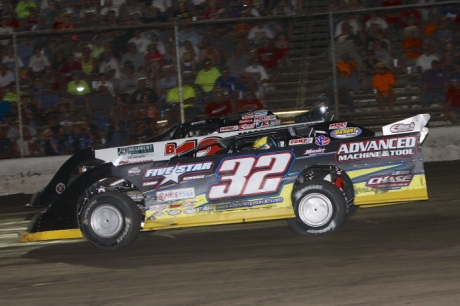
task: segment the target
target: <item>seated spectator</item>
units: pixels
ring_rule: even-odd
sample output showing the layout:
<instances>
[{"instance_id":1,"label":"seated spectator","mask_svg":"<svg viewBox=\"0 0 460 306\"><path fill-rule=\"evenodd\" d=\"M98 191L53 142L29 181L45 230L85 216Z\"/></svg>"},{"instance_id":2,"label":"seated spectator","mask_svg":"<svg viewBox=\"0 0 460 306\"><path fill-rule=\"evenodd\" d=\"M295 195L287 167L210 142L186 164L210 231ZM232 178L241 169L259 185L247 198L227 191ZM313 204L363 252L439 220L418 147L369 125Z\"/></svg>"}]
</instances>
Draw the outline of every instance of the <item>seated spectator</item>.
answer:
<instances>
[{"instance_id":1,"label":"seated spectator","mask_svg":"<svg viewBox=\"0 0 460 306\"><path fill-rule=\"evenodd\" d=\"M440 60L438 56L432 53L432 52L431 48L429 44L424 44L422 49L424 53L419 56L416 61L416 66L420 67L422 73L432 68L432 61L435 60Z\"/></svg>"},{"instance_id":2,"label":"seated spectator","mask_svg":"<svg viewBox=\"0 0 460 306\"><path fill-rule=\"evenodd\" d=\"M13 83L15 80L14 74L10 71L9 70L7 65L5 64L0 64L0 88L10 87L8 86Z\"/></svg>"},{"instance_id":3,"label":"seated spectator","mask_svg":"<svg viewBox=\"0 0 460 306\"><path fill-rule=\"evenodd\" d=\"M6 137L4 128L0 126L0 159L4 159L13 157L12 154L13 147L13 143L10 139Z\"/></svg>"},{"instance_id":4,"label":"seated spectator","mask_svg":"<svg viewBox=\"0 0 460 306\"><path fill-rule=\"evenodd\" d=\"M194 45L199 45L201 41L201 37L198 33L193 30L192 29L190 25L186 23L184 26L183 30L179 31L179 41L182 46L186 40L188 40Z\"/></svg>"},{"instance_id":5,"label":"seated spectator","mask_svg":"<svg viewBox=\"0 0 460 306\"><path fill-rule=\"evenodd\" d=\"M210 43L206 42L202 43L202 48L200 54L200 58L208 58L211 62L211 66L213 66L218 67L222 62L218 49Z\"/></svg>"},{"instance_id":6,"label":"seated spectator","mask_svg":"<svg viewBox=\"0 0 460 306\"><path fill-rule=\"evenodd\" d=\"M423 32L426 37L428 38L433 37L440 25L440 18L432 18L427 22L423 28Z\"/></svg>"},{"instance_id":7,"label":"seated spectator","mask_svg":"<svg viewBox=\"0 0 460 306\"><path fill-rule=\"evenodd\" d=\"M149 44L147 53L145 54L144 59L146 70L146 74L151 84L156 84L160 75L161 68L165 65L163 57L159 51L157 49L155 44Z\"/></svg>"},{"instance_id":8,"label":"seated spectator","mask_svg":"<svg viewBox=\"0 0 460 306\"><path fill-rule=\"evenodd\" d=\"M140 75L135 72L133 64L132 65L129 61L128 63L124 65L123 74L120 79L118 87L120 91L125 93L129 95L133 94L136 89L137 89L138 81L140 77Z\"/></svg>"},{"instance_id":9,"label":"seated spectator","mask_svg":"<svg viewBox=\"0 0 460 306\"><path fill-rule=\"evenodd\" d=\"M25 124L29 126L35 130L39 130L44 124L42 117L39 114L33 103L27 103L26 107L24 110L24 120Z\"/></svg>"},{"instance_id":10,"label":"seated spectator","mask_svg":"<svg viewBox=\"0 0 460 306\"><path fill-rule=\"evenodd\" d=\"M80 61L76 59L74 55L72 54L68 54L66 58L66 62L63 63L60 69L60 72L64 75L65 79L65 83L72 81L72 73L78 71L82 71L82 67Z\"/></svg>"},{"instance_id":11,"label":"seated spectator","mask_svg":"<svg viewBox=\"0 0 460 306\"><path fill-rule=\"evenodd\" d=\"M338 101L339 105L345 105L350 113L355 111L354 103L352 98L350 94L350 88L345 78L339 76L337 79L337 87ZM326 97L326 104L330 109L334 109L335 105L334 80L333 76L329 76L326 80L324 89Z\"/></svg>"},{"instance_id":12,"label":"seated spectator","mask_svg":"<svg viewBox=\"0 0 460 306\"><path fill-rule=\"evenodd\" d=\"M13 28L8 25L8 19L4 17L2 17L1 21L0 30L0 34L12 34L14 30ZM12 39L2 39L4 40L0 40L0 44L3 46L6 46L10 44L11 40Z\"/></svg>"},{"instance_id":13,"label":"seated spectator","mask_svg":"<svg viewBox=\"0 0 460 306\"><path fill-rule=\"evenodd\" d=\"M169 90L166 98L166 102L168 111L168 120L170 124L176 124L181 122L180 99L179 91L179 87L175 86ZM184 85L182 88L182 93L184 113L187 122L189 121L199 114L198 110L195 106L196 95L194 90L192 86L188 85Z\"/></svg>"},{"instance_id":14,"label":"seated spectator","mask_svg":"<svg viewBox=\"0 0 460 306\"><path fill-rule=\"evenodd\" d=\"M357 93L359 92L360 88L357 69L357 63L350 57L348 53L343 53L340 61L336 63L336 67L338 71L339 76L343 78L343 82L346 84L345 86Z\"/></svg>"},{"instance_id":15,"label":"seated spectator","mask_svg":"<svg viewBox=\"0 0 460 306\"><path fill-rule=\"evenodd\" d=\"M129 61L134 67L134 70L139 73L143 71L144 69L145 63L144 58L140 52L137 52L137 48L136 43L132 42L128 44L128 52L127 52L122 56L121 61L121 65L125 65L125 63Z\"/></svg>"},{"instance_id":16,"label":"seated spectator","mask_svg":"<svg viewBox=\"0 0 460 306\"><path fill-rule=\"evenodd\" d=\"M102 133L101 138L103 143L105 143L105 147L116 147L123 146L128 144L128 132L127 122L122 119L121 113L123 110L119 108L113 108L108 110L108 114L102 124L103 126L101 130Z\"/></svg>"},{"instance_id":17,"label":"seated spectator","mask_svg":"<svg viewBox=\"0 0 460 306\"><path fill-rule=\"evenodd\" d=\"M406 67L412 67L416 66L417 61L418 57L422 55L423 42L419 34L418 28L414 27L404 29L404 38L401 43L401 46L404 53L404 62Z\"/></svg>"},{"instance_id":18,"label":"seated spectator","mask_svg":"<svg viewBox=\"0 0 460 306\"><path fill-rule=\"evenodd\" d=\"M191 19L194 14L193 13L191 9L190 9L186 0L179 0L178 3L177 7L172 11L172 18L179 20L186 20Z\"/></svg>"},{"instance_id":19,"label":"seated spectator","mask_svg":"<svg viewBox=\"0 0 460 306\"><path fill-rule=\"evenodd\" d=\"M88 104L87 96L90 92L90 88L86 81L81 79L81 72L73 72L73 80L67 84L67 93L71 96L72 100L71 104L71 108L73 111L77 107L83 107L87 108L87 102Z\"/></svg>"},{"instance_id":20,"label":"seated spectator","mask_svg":"<svg viewBox=\"0 0 460 306\"><path fill-rule=\"evenodd\" d=\"M41 54L41 48L37 47L35 48L34 49L34 54L30 59L28 63L28 67L30 71L31 75L37 75L39 76L47 72L45 71L50 67L50 63L48 59L45 55Z\"/></svg>"},{"instance_id":21,"label":"seated spectator","mask_svg":"<svg viewBox=\"0 0 460 306\"><path fill-rule=\"evenodd\" d=\"M388 110L393 111L394 95L394 90L393 88L395 84L395 80L392 72L386 67L385 63L379 62L381 63L376 64L375 69L375 73L372 86L376 91L376 99L379 104L381 112L386 110L386 105L388 105Z\"/></svg>"},{"instance_id":22,"label":"seated spectator","mask_svg":"<svg viewBox=\"0 0 460 306\"><path fill-rule=\"evenodd\" d=\"M353 18L353 15L347 14L343 16L343 20L338 23L335 28L334 37L336 38L341 36L345 33L343 33L344 28L350 29L349 30L347 35L351 34L357 37L359 36L360 32L362 32L361 26L356 18Z\"/></svg>"},{"instance_id":23,"label":"seated spectator","mask_svg":"<svg viewBox=\"0 0 460 306\"><path fill-rule=\"evenodd\" d=\"M455 46L454 42L450 41L445 41L444 44L443 48L440 55L441 59L440 59L442 63L445 70L450 74L454 71L455 71L455 65L458 60L460 60L460 54L459 50Z\"/></svg>"},{"instance_id":24,"label":"seated spectator","mask_svg":"<svg viewBox=\"0 0 460 306\"><path fill-rule=\"evenodd\" d=\"M364 91L369 93L372 92L372 82L374 75L375 68L374 68L380 61L375 58L375 54L373 50L367 50L366 53L366 57L363 61L361 66L362 86Z\"/></svg>"},{"instance_id":25,"label":"seated spectator","mask_svg":"<svg viewBox=\"0 0 460 306\"><path fill-rule=\"evenodd\" d=\"M263 99L265 96L265 92L267 91L268 87L267 82L268 84L269 79L268 75L265 69L261 64L260 66L260 60L256 57L251 60L251 65L246 68L245 72L249 74L252 80L256 82L259 90L257 94L260 99Z\"/></svg>"},{"instance_id":26,"label":"seated spectator","mask_svg":"<svg viewBox=\"0 0 460 306\"><path fill-rule=\"evenodd\" d=\"M394 69L393 60L391 55L387 49L382 48L381 42L379 41L375 41L372 45L372 50L374 51L375 57L379 62L383 62L388 67Z\"/></svg>"},{"instance_id":27,"label":"seated spectator","mask_svg":"<svg viewBox=\"0 0 460 306\"><path fill-rule=\"evenodd\" d=\"M200 55L200 53L198 47L194 45L188 40L186 40L183 45L179 50L180 59L181 63L182 70L184 73L191 74L193 77L196 73L197 67L199 61Z\"/></svg>"},{"instance_id":28,"label":"seated spectator","mask_svg":"<svg viewBox=\"0 0 460 306\"><path fill-rule=\"evenodd\" d=\"M234 55L227 59L225 63L225 66L229 68L230 75L236 76L240 76L244 73L246 68L250 65L250 60L251 60L250 56L244 53L244 49L243 48L239 46L239 47L235 48Z\"/></svg>"},{"instance_id":29,"label":"seated spectator","mask_svg":"<svg viewBox=\"0 0 460 306\"><path fill-rule=\"evenodd\" d=\"M447 116L453 123L457 123L458 121L458 117L460 114L460 76L455 76L451 78L449 87L446 94L446 106L448 109Z\"/></svg>"},{"instance_id":30,"label":"seated spectator","mask_svg":"<svg viewBox=\"0 0 460 306\"><path fill-rule=\"evenodd\" d=\"M117 79L117 81L120 77L120 73L118 63L116 59L111 57L110 53L108 51L104 51L101 55L102 60L99 66L99 73L104 73L106 76L108 80Z\"/></svg>"},{"instance_id":31,"label":"seated spectator","mask_svg":"<svg viewBox=\"0 0 460 306\"><path fill-rule=\"evenodd\" d=\"M246 93L249 92L254 93L254 96L258 98L258 93L259 91L257 82L253 80L250 74L246 72L245 72L241 75L237 88L238 92L238 96L237 94L239 100L242 100L247 98Z\"/></svg>"},{"instance_id":32,"label":"seated spectator","mask_svg":"<svg viewBox=\"0 0 460 306\"><path fill-rule=\"evenodd\" d=\"M207 118L215 118L220 117L231 114L232 112L232 108L231 103L227 98L229 97L223 95L221 87L216 89L214 89L214 94L212 99L207 104L205 109L205 113Z\"/></svg>"},{"instance_id":33,"label":"seated spectator","mask_svg":"<svg viewBox=\"0 0 460 306\"><path fill-rule=\"evenodd\" d=\"M58 108L59 98L58 94L54 91L53 86L54 86L53 82L47 81L43 90L37 90L34 94L34 98L36 105L36 107L41 114L44 118L50 114L57 112Z\"/></svg>"},{"instance_id":34,"label":"seated spectator","mask_svg":"<svg viewBox=\"0 0 460 306\"><path fill-rule=\"evenodd\" d=\"M432 60L432 68L424 72L421 77L422 86L421 91L422 95L421 100L421 105L425 108L431 106L435 100L439 106L445 106L446 90L448 85L449 77L448 73L444 70L442 68L441 62L437 60Z\"/></svg>"},{"instance_id":35,"label":"seated spectator","mask_svg":"<svg viewBox=\"0 0 460 306\"><path fill-rule=\"evenodd\" d=\"M377 24L379 30L383 31L384 33L388 33L389 29L389 25L388 24L383 18L379 17L377 13L372 13L369 15L369 19L365 22L365 28L368 29L373 25L371 24Z\"/></svg>"},{"instance_id":36,"label":"seated spectator","mask_svg":"<svg viewBox=\"0 0 460 306\"><path fill-rule=\"evenodd\" d=\"M30 14L30 9L32 8L36 10L38 8L37 7L34 1L30 0L20 0L17 4L15 8L15 11L19 19L26 19Z\"/></svg>"},{"instance_id":37,"label":"seated spectator","mask_svg":"<svg viewBox=\"0 0 460 306\"><path fill-rule=\"evenodd\" d=\"M385 20L388 24L390 28L395 29L400 29L401 27L401 21L400 16L401 10L391 10L385 12ZM402 5L402 2L399 0L384 0L382 3L382 7L397 7Z\"/></svg>"},{"instance_id":38,"label":"seated spectator","mask_svg":"<svg viewBox=\"0 0 460 306\"><path fill-rule=\"evenodd\" d=\"M250 30L247 39L253 42L253 44L257 46L262 44L265 37L266 38L272 39L274 38L274 34L273 33L262 21L258 21L255 27L254 27Z\"/></svg>"},{"instance_id":39,"label":"seated spectator","mask_svg":"<svg viewBox=\"0 0 460 306\"><path fill-rule=\"evenodd\" d=\"M235 77L230 75L228 66L227 68L225 65L222 69L222 76L218 77L215 84L215 88L221 89L221 94L226 97L229 101L233 101L238 98L237 97L238 92L237 89L238 86L237 81Z\"/></svg>"},{"instance_id":40,"label":"seated spectator","mask_svg":"<svg viewBox=\"0 0 460 306\"><path fill-rule=\"evenodd\" d=\"M2 59L1 64L6 64L11 72L14 74L15 74L15 66L16 64L14 56L14 51L12 47L8 47L6 50L6 54L4 55ZM21 59L17 56L16 57L18 68L20 70L22 70L24 66L24 65Z\"/></svg>"},{"instance_id":41,"label":"seated spectator","mask_svg":"<svg viewBox=\"0 0 460 306\"><path fill-rule=\"evenodd\" d=\"M150 41L146 38L141 35L141 31L139 30L135 30L134 33L134 37L129 40L128 39L128 44L133 43L136 45L136 48L139 53L144 54L147 52L148 45L150 44Z\"/></svg>"},{"instance_id":42,"label":"seated spectator","mask_svg":"<svg viewBox=\"0 0 460 306\"><path fill-rule=\"evenodd\" d=\"M439 43L439 44L443 44L447 41L452 41L454 38L454 33L455 33L453 25L452 27L452 23L451 19L445 16L442 16L440 20L440 24L436 31L434 35Z\"/></svg>"},{"instance_id":43,"label":"seated spectator","mask_svg":"<svg viewBox=\"0 0 460 306\"><path fill-rule=\"evenodd\" d=\"M82 70L84 73L86 77L92 76L92 75L96 73L97 62L95 58L91 56L91 51L89 47L85 45L82 49L82 55L80 59L80 63Z\"/></svg>"},{"instance_id":44,"label":"seated spectator","mask_svg":"<svg viewBox=\"0 0 460 306\"><path fill-rule=\"evenodd\" d=\"M244 94L245 98L238 102L235 108L235 113L246 111L252 111L257 110L264 109L263 103L258 99L256 97L256 93L251 90L252 89L247 89Z\"/></svg>"},{"instance_id":45,"label":"seated spectator","mask_svg":"<svg viewBox=\"0 0 460 306\"><path fill-rule=\"evenodd\" d=\"M64 100L59 103L59 111L57 117L57 121L59 125L59 126L64 128L65 133L69 134L72 130L72 126L77 122L79 121L79 117L76 113L71 111L70 106L68 101ZM54 132L55 132L59 129L55 128Z\"/></svg>"},{"instance_id":46,"label":"seated spectator","mask_svg":"<svg viewBox=\"0 0 460 306\"><path fill-rule=\"evenodd\" d=\"M209 20L215 20L223 18L227 17L226 16L226 12L225 8L218 5L216 1L217 0L209 0L207 9L205 13L205 18Z\"/></svg>"},{"instance_id":47,"label":"seated spectator","mask_svg":"<svg viewBox=\"0 0 460 306\"><path fill-rule=\"evenodd\" d=\"M102 85L98 89L96 95L91 96L88 98L89 102L89 111L92 115L91 121L98 126L98 130L102 128L101 124L107 117L107 110L112 109L115 105L115 100L108 89L108 88Z\"/></svg>"},{"instance_id":48,"label":"seated spectator","mask_svg":"<svg viewBox=\"0 0 460 306\"><path fill-rule=\"evenodd\" d=\"M202 94L203 98L205 99L212 96L212 92L216 81L221 74L217 68L212 66L210 59L206 58L203 61L203 69L199 71L196 77L195 82L196 85L199 85L199 89Z\"/></svg>"},{"instance_id":49,"label":"seated spectator","mask_svg":"<svg viewBox=\"0 0 460 306\"><path fill-rule=\"evenodd\" d=\"M20 137L19 126L19 118L17 117L12 117L10 121L9 128L6 136L13 142L15 142ZM22 128L24 129L28 129L30 133L30 134L33 138L37 133L37 131L29 126L24 124L22 124Z\"/></svg>"},{"instance_id":50,"label":"seated spectator","mask_svg":"<svg viewBox=\"0 0 460 306\"><path fill-rule=\"evenodd\" d=\"M260 63L271 76L270 80L273 82L277 81L281 73L281 60L283 59L283 55L280 50L275 47L270 39L265 38L263 43L260 47L256 49L255 53L259 59Z\"/></svg>"},{"instance_id":51,"label":"seated spectator","mask_svg":"<svg viewBox=\"0 0 460 306\"><path fill-rule=\"evenodd\" d=\"M158 96L154 89L148 87L147 84L147 78L143 77L138 79L137 88L133 93L131 96L131 98L128 102L129 104L134 105L141 104L142 102L142 98L145 96L149 96L148 100L154 102L152 103L156 103L158 100Z\"/></svg>"},{"instance_id":52,"label":"seated spectator","mask_svg":"<svg viewBox=\"0 0 460 306\"><path fill-rule=\"evenodd\" d=\"M22 129L22 139L16 139L13 143L13 148L12 153L13 157L22 157L20 156L29 157L38 156L38 152L39 142L37 138L33 137L32 138L31 132L28 128L23 126Z\"/></svg>"},{"instance_id":53,"label":"seated spectator","mask_svg":"<svg viewBox=\"0 0 460 306\"><path fill-rule=\"evenodd\" d=\"M158 87L159 94L162 102L166 100L166 97L169 90L174 87L177 86L177 77L172 73L174 73L174 69L172 65L168 65L163 67L163 77L159 80Z\"/></svg>"},{"instance_id":54,"label":"seated spectator","mask_svg":"<svg viewBox=\"0 0 460 306\"><path fill-rule=\"evenodd\" d=\"M282 33L277 36L277 37L274 43L274 45L281 53L283 57L282 56L281 62L283 62L287 64L288 65L293 65L289 57L289 40L286 36L286 35Z\"/></svg>"}]
</instances>

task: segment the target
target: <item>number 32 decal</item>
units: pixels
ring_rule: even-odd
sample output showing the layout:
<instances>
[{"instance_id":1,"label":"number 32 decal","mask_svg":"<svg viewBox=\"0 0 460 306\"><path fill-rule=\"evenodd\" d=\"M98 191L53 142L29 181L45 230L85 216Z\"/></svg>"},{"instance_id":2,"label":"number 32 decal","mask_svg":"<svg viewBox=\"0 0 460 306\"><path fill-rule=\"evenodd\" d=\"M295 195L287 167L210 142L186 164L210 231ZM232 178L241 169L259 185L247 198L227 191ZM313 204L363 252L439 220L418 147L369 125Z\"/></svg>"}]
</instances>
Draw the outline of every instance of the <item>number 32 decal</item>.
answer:
<instances>
[{"instance_id":1,"label":"number 32 decal","mask_svg":"<svg viewBox=\"0 0 460 306\"><path fill-rule=\"evenodd\" d=\"M282 184L284 176L289 169L293 159L293 154L290 152L279 152L281 153L262 154L258 156L245 156L234 158L227 158L222 161L216 173L220 177L218 183L211 186L208 192L208 198L210 201L238 197L243 197L269 194L277 192Z\"/></svg>"}]
</instances>

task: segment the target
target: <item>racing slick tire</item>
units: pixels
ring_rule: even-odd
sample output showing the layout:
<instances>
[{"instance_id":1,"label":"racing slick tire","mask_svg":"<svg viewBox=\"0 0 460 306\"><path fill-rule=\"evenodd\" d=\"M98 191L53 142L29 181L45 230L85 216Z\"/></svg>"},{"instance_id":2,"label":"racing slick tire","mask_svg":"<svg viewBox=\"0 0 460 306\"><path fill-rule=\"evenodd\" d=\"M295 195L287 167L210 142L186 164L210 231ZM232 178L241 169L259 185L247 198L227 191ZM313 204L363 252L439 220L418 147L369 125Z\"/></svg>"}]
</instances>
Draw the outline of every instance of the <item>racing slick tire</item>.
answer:
<instances>
[{"instance_id":1,"label":"racing slick tire","mask_svg":"<svg viewBox=\"0 0 460 306\"><path fill-rule=\"evenodd\" d=\"M347 207L345 198L341 190L333 184L327 181L319 180L307 181L295 187L292 194L292 198L293 206L296 217L287 220L289 225L294 232L303 235L328 233L336 231L343 223L347 216Z\"/></svg>"},{"instance_id":2,"label":"racing slick tire","mask_svg":"<svg viewBox=\"0 0 460 306\"><path fill-rule=\"evenodd\" d=\"M133 242L137 237L141 228L141 215L137 206L133 200L125 194L118 192L107 192L98 194L90 199L87 205L83 208L80 219L81 223L81 229L85 238L92 244L100 249L109 250L116 250L126 246Z\"/></svg>"}]
</instances>

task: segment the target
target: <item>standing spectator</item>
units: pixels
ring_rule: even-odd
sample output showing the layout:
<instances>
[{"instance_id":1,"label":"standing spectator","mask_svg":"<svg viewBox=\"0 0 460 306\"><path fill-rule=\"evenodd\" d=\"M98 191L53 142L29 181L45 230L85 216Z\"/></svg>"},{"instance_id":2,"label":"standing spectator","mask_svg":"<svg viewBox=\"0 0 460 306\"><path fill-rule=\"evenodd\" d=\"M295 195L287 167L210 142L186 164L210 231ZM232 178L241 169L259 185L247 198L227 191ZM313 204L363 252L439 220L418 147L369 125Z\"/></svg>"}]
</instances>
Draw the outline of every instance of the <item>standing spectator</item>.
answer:
<instances>
[{"instance_id":1,"label":"standing spectator","mask_svg":"<svg viewBox=\"0 0 460 306\"><path fill-rule=\"evenodd\" d=\"M421 78L422 86L422 92L421 103L422 107L428 107L432 105L433 101L437 101L438 105L444 106L446 97L446 90L448 85L449 77L448 73L442 69L441 62L437 60L433 60L431 69L427 70L423 73Z\"/></svg>"},{"instance_id":2,"label":"standing spectator","mask_svg":"<svg viewBox=\"0 0 460 306\"><path fill-rule=\"evenodd\" d=\"M179 50L180 60L182 67L182 71L185 73L190 73L193 77L195 74L197 69L197 65L199 61L200 57L200 53L198 48L197 46L192 44L189 40L185 40L184 44Z\"/></svg>"},{"instance_id":3,"label":"standing spectator","mask_svg":"<svg viewBox=\"0 0 460 306\"><path fill-rule=\"evenodd\" d=\"M386 105L388 105L388 109L391 111L393 110L394 96L394 90L393 88L395 84L395 80L393 74L390 70L386 68L385 63L379 62L375 67L376 71L373 80L373 87L376 91L376 100L379 102L380 110L385 111L386 109Z\"/></svg>"},{"instance_id":4,"label":"standing spectator","mask_svg":"<svg viewBox=\"0 0 460 306\"><path fill-rule=\"evenodd\" d=\"M424 53L420 55L417 59L416 64L420 68L422 73L432 68L432 61L435 60L439 60L439 58L437 55L433 54L431 48L429 44L424 44L423 47L423 51Z\"/></svg>"},{"instance_id":5,"label":"standing spectator","mask_svg":"<svg viewBox=\"0 0 460 306\"><path fill-rule=\"evenodd\" d=\"M212 96L212 92L216 81L221 74L217 68L212 66L210 59L206 58L203 61L204 68L198 72L195 80L195 84L198 85L205 101L207 98Z\"/></svg>"},{"instance_id":6,"label":"standing spectator","mask_svg":"<svg viewBox=\"0 0 460 306\"><path fill-rule=\"evenodd\" d=\"M350 88L349 88L345 78L339 76L337 79L338 102L339 104L347 106L347 109L350 113L355 111L354 103L352 98L350 94ZM335 104L334 85L334 81L333 76L329 76L326 80L324 89L326 97L326 104L330 109L334 109Z\"/></svg>"},{"instance_id":7,"label":"standing spectator","mask_svg":"<svg viewBox=\"0 0 460 306\"><path fill-rule=\"evenodd\" d=\"M127 126L126 127L127 121L123 120L121 115L122 109L117 108L109 109L107 118L103 123L102 134L102 138L105 143L105 147L117 147L125 145L128 143Z\"/></svg>"},{"instance_id":8,"label":"standing spectator","mask_svg":"<svg viewBox=\"0 0 460 306\"><path fill-rule=\"evenodd\" d=\"M175 86L169 90L166 98L166 102L169 115L167 116L170 124L176 124L181 122L180 100L179 87ZM184 112L185 117L186 121L190 121L198 114L198 110L195 106L196 95L195 91L192 86L188 85L184 85L182 88L182 93Z\"/></svg>"}]
</instances>

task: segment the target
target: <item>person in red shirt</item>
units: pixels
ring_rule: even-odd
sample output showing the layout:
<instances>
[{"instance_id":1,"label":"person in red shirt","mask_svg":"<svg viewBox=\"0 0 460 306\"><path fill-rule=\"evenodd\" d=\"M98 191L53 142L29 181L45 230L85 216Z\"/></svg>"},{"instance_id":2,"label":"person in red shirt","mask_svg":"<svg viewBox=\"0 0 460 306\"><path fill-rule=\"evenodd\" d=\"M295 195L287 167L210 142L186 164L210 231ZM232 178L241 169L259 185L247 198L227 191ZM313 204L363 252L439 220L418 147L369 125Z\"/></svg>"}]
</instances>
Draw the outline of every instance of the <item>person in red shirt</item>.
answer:
<instances>
[{"instance_id":1,"label":"person in red shirt","mask_svg":"<svg viewBox=\"0 0 460 306\"><path fill-rule=\"evenodd\" d=\"M213 100L207 103L205 110L205 115L206 113L207 118L213 118L220 117L231 114L232 110L231 103L225 99L227 97L222 95L222 89L218 88L214 90Z\"/></svg>"},{"instance_id":2,"label":"person in red shirt","mask_svg":"<svg viewBox=\"0 0 460 306\"><path fill-rule=\"evenodd\" d=\"M265 38L262 45L258 48L257 48L255 52L260 61L260 64L265 68L268 73L272 75L271 81L276 82L279 77L281 72L280 68L281 64L281 61L284 57L283 51L275 47L269 38Z\"/></svg>"},{"instance_id":3,"label":"person in red shirt","mask_svg":"<svg viewBox=\"0 0 460 306\"><path fill-rule=\"evenodd\" d=\"M64 75L66 83L71 82L73 78L72 72L76 71L82 71L82 67L80 62L75 60L75 58L73 54L69 54L66 60L61 67L60 72Z\"/></svg>"},{"instance_id":4,"label":"person in red shirt","mask_svg":"<svg viewBox=\"0 0 460 306\"><path fill-rule=\"evenodd\" d=\"M447 91L446 98L446 105L449 110L445 116L455 123L458 122L458 117L457 117L460 113L460 75L454 75L451 80L451 84Z\"/></svg>"},{"instance_id":5,"label":"person in red shirt","mask_svg":"<svg viewBox=\"0 0 460 306\"><path fill-rule=\"evenodd\" d=\"M391 28L395 28L399 29L401 27L400 10L391 10L393 11L389 11L385 12L385 19L388 24ZM384 0L382 3L382 7L388 7L401 6L402 2L399 0Z\"/></svg>"},{"instance_id":6,"label":"person in red shirt","mask_svg":"<svg viewBox=\"0 0 460 306\"><path fill-rule=\"evenodd\" d=\"M264 107L261 101L255 97L255 94L250 90L246 90L245 94L246 98L242 100L237 104L235 108L235 112L252 111L257 110L264 109Z\"/></svg>"}]
</instances>

